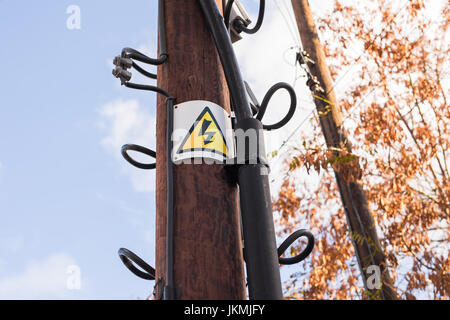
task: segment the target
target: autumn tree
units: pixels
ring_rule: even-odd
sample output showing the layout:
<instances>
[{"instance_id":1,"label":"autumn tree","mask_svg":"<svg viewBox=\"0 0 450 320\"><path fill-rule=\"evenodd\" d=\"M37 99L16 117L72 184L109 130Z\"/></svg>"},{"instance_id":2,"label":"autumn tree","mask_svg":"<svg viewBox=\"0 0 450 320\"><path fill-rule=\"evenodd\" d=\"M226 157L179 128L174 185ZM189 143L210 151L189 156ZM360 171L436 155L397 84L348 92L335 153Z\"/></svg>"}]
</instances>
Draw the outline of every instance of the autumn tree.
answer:
<instances>
[{"instance_id":1,"label":"autumn tree","mask_svg":"<svg viewBox=\"0 0 450 320\"><path fill-rule=\"evenodd\" d=\"M336 1L333 12L318 20L319 30L333 78L352 148L352 154L342 148L336 158L336 151L327 148L321 132L317 112L311 124L310 130L297 137L298 144L288 154L285 178L278 196L274 201L282 235L300 227L309 227L316 236L316 247L311 256L299 266L305 271L286 282L286 290L290 297L300 299L339 299L378 298L365 294L351 241L361 241L361 235L349 233L332 168L347 178L361 180L373 213L376 229L398 293L405 299L448 299L450 295L449 254L450 184L449 177L450 111L447 99L448 92L449 14L450 2L413 0L407 1L366 1L355 4L350 1ZM304 180L306 174L316 175L319 182L314 190ZM300 245L292 249L292 254L301 249Z\"/></svg>"}]
</instances>

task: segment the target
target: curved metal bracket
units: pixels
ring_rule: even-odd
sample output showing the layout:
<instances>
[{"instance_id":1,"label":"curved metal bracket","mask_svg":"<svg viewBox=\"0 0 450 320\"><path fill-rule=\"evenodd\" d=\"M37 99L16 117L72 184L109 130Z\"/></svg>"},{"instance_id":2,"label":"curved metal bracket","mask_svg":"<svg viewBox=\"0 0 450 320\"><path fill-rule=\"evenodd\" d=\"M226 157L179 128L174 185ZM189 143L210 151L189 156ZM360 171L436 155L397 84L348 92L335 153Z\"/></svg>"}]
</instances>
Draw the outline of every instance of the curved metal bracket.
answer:
<instances>
[{"instance_id":1,"label":"curved metal bracket","mask_svg":"<svg viewBox=\"0 0 450 320\"><path fill-rule=\"evenodd\" d=\"M141 278L147 280L155 280L155 269L149 265L139 257L131 251L125 248L121 248L118 252L119 256L121 260L124 264L132 273ZM142 270L138 269L134 264L134 263L139 266Z\"/></svg>"},{"instance_id":2,"label":"curved metal bracket","mask_svg":"<svg viewBox=\"0 0 450 320\"><path fill-rule=\"evenodd\" d=\"M294 90L291 85L284 82L280 82L271 87L264 97L258 112L255 118L261 121L266 111L268 104L274 93L280 89L284 89L287 90L290 96L291 102L288 112L284 118L278 122L274 124L268 125L263 125L264 130L271 130L278 129L282 127L290 121L294 114L297 104L297 98Z\"/></svg>"},{"instance_id":3,"label":"curved metal bracket","mask_svg":"<svg viewBox=\"0 0 450 320\"><path fill-rule=\"evenodd\" d=\"M132 151L136 151L147 155L151 157L156 159L156 152L154 151L139 145L131 144L127 144L122 146L121 153L125 160L127 161L134 166L141 169L155 169L156 167L156 163L152 163L146 164L138 162L130 157L128 153L127 152L131 150Z\"/></svg>"},{"instance_id":4,"label":"curved metal bracket","mask_svg":"<svg viewBox=\"0 0 450 320\"><path fill-rule=\"evenodd\" d=\"M287 239L285 239L278 249L279 263L285 265L290 265L298 263L304 260L311 252L314 247L314 237L310 231L304 229L300 229L291 234ZM300 237L307 237L308 239L307 247L299 254L293 257L287 258L281 258L281 256L286 250L289 247Z\"/></svg>"}]
</instances>

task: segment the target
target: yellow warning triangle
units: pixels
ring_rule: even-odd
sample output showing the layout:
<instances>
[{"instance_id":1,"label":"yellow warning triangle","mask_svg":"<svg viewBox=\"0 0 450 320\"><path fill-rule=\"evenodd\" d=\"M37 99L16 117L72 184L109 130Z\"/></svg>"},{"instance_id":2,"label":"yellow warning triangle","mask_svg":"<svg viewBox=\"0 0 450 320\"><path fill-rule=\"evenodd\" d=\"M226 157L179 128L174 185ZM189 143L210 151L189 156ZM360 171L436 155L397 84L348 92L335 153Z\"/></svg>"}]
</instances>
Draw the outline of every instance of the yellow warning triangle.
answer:
<instances>
[{"instance_id":1,"label":"yellow warning triangle","mask_svg":"<svg viewBox=\"0 0 450 320\"><path fill-rule=\"evenodd\" d=\"M177 153L180 153L196 151L207 151L217 153L227 158L227 147L225 138L210 108L205 107L196 120L181 144Z\"/></svg>"}]
</instances>

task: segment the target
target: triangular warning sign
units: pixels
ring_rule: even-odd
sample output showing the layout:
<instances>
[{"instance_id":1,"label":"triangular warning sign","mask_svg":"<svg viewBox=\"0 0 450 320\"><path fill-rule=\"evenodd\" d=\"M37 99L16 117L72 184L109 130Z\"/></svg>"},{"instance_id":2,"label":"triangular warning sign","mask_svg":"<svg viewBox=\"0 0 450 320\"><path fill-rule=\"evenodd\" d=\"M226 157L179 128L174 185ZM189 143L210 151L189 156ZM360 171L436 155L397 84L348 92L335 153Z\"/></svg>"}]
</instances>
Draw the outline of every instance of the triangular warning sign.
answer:
<instances>
[{"instance_id":1,"label":"triangular warning sign","mask_svg":"<svg viewBox=\"0 0 450 320\"><path fill-rule=\"evenodd\" d=\"M227 158L227 147L225 138L219 125L209 107L205 107L196 120L183 140L177 153L181 153L195 151L207 151L219 154Z\"/></svg>"}]
</instances>

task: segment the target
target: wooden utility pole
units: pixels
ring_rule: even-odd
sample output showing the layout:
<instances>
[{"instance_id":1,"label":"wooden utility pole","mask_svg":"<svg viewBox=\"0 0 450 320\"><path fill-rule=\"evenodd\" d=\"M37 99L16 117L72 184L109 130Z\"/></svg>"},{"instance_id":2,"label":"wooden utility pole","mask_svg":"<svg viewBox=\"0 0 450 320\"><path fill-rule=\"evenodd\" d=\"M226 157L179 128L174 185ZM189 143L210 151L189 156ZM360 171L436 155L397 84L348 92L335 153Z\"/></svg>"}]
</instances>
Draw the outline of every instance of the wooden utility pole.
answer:
<instances>
[{"instance_id":1,"label":"wooden utility pole","mask_svg":"<svg viewBox=\"0 0 450 320\"><path fill-rule=\"evenodd\" d=\"M359 181L346 182L340 173L335 171L336 180L340 192L359 265L363 281L370 296L385 299L398 299L389 274L384 254L379 241L363 187ZM342 124L342 119L333 88L333 84L325 58L324 52L319 39L308 0L292 0L292 5L301 39L303 48L315 63L308 63L311 74L317 78L319 84L322 88L323 92L313 90L314 101L320 118L320 122L327 146L331 148L339 148L343 146L351 153L351 147ZM372 287L367 280L374 274L372 268L368 269L372 265L379 266L381 273L382 283L381 290Z\"/></svg>"},{"instance_id":2,"label":"wooden utility pole","mask_svg":"<svg viewBox=\"0 0 450 320\"><path fill-rule=\"evenodd\" d=\"M236 183L230 180L222 164L180 164L173 167L174 187L174 285L178 287L181 299L246 299L237 189ZM229 95L220 61L212 38L206 26L198 1L172 0L164 0L165 10L164 16L168 58L166 62L158 67L158 86L169 92L180 103L193 100L208 100L221 106L230 113ZM166 249L166 192L167 188L166 173L166 103L164 97L159 96L157 106L156 216L156 297L160 297L164 283L158 284L158 280L165 279ZM222 9L222 0L217 0L218 7Z\"/></svg>"}]
</instances>

